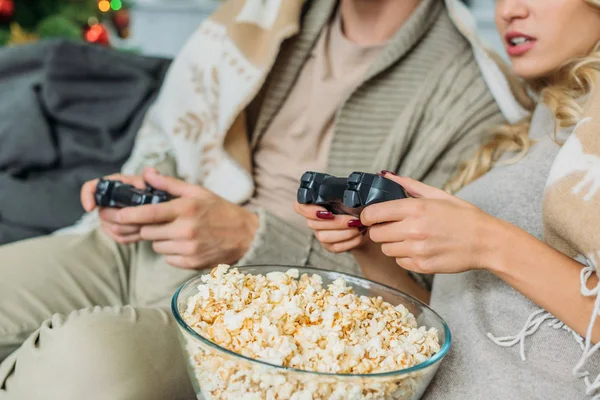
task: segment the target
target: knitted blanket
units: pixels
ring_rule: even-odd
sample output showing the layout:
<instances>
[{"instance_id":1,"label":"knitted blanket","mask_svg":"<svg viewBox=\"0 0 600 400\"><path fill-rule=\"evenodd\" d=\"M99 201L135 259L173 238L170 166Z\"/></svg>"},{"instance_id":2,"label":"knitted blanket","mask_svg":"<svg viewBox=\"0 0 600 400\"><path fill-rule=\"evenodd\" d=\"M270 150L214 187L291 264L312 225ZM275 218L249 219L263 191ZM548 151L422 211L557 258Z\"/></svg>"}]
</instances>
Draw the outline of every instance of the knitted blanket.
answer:
<instances>
[{"instance_id":1,"label":"knitted blanket","mask_svg":"<svg viewBox=\"0 0 600 400\"><path fill-rule=\"evenodd\" d=\"M584 110L584 115L571 134L566 140L553 164L546 188L543 207L544 221L544 237L546 242L563 253L582 262L581 279L581 295L595 298L594 310L586 337L582 344L583 354L579 363L575 366L574 373L585 379L588 395L595 395L593 399L600 399L600 374L593 381L585 369L586 362L593 356L598 357L599 343L592 347L591 338L592 329L600 312L600 285L590 287L589 280L594 274L598 275L598 269L600 265L600 87L588 97Z\"/></svg>"},{"instance_id":2,"label":"knitted blanket","mask_svg":"<svg viewBox=\"0 0 600 400\"><path fill-rule=\"evenodd\" d=\"M232 0L226 2L210 17L203 22L199 28L190 38L172 65L156 103L152 107L140 132L131 157L122 170L126 174L138 174L144 166L155 165L170 154L174 158L178 177L189 182L201 184L231 202L238 203L248 199L254 190L250 173L250 154L243 111L261 88L275 60L282 41L298 32L301 12L304 0Z\"/></svg>"}]
</instances>

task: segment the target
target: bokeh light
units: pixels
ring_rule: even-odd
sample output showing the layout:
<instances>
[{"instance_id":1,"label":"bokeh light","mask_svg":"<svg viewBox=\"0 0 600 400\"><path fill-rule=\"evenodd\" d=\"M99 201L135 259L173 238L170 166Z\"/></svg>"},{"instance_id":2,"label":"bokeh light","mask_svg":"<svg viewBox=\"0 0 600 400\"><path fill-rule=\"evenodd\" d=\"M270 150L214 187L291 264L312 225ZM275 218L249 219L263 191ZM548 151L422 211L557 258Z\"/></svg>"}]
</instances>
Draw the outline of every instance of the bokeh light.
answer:
<instances>
[{"instance_id":1,"label":"bokeh light","mask_svg":"<svg viewBox=\"0 0 600 400\"><path fill-rule=\"evenodd\" d=\"M119 11L123 6L122 1L120 0L111 0L110 4L113 11Z\"/></svg>"},{"instance_id":2,"label":"bokeh light","mask_svg":"<svg viewBox=\"0 0 600 400\"><path fill-rule=\"evenodd\" d=\"M111 9L111 5L109 1L107 0L101 0L100 2L99 0L98 6L99 10L103 12L107 12Z\"/></svg>"}]
</instances>

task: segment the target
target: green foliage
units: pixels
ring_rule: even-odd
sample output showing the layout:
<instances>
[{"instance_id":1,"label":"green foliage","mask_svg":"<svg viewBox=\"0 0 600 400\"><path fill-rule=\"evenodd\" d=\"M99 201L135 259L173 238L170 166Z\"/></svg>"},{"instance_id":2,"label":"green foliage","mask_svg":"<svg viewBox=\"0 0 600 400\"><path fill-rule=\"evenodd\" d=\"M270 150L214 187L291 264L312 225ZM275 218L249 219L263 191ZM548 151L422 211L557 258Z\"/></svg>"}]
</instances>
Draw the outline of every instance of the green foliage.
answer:
<instances>
[{"instance_id":1,"label":"green foliage","mask_svg":"<svg viewBox=\"0 0 600 400\"><path fill-rule=\"evenodd\" d=\"M97 0L92 1L86 1L74 3L72 2L64 2L59 8L59 13L67 18L68 18L81 25L82 26L88 22L88 19L92 16L94 16L101 20L101 14L98 10L97 5Z\"/></svg>"},{"instance_id":2,"label":"green foliage","mask_svg":"<svg viewBox=\"0 0 600 400\"><path fill-rule=\"evenodd\" d=\"M11 35L9 30L0 28L0 46L2 46L6 45L9 40Z\"/></svg>"},{"instance_id":3,"label":"green foliage","mask_svg":"<svg viewBox=\"0 0 600 400\"><path fill-rule=\"evenodd\" d=\"M61 2L60 0L13 0L15 4L15 21L21 25L25 30L30 31L34 30L41 20L51 15L58 13Z\"/></svg>"},{"instance_id":4,"label":"green foliage","mask_svg":"<svg viewBox=\"0 0 600 400\"><path fill-rule=\"evenodd\" d=\"M40 22L37 28L37 32L41 38L55 38L59 37L76 40L81 38L82 34L82 26L71 19L61 14L58 14L47 17Z\"/></svg>"}]
</instances>

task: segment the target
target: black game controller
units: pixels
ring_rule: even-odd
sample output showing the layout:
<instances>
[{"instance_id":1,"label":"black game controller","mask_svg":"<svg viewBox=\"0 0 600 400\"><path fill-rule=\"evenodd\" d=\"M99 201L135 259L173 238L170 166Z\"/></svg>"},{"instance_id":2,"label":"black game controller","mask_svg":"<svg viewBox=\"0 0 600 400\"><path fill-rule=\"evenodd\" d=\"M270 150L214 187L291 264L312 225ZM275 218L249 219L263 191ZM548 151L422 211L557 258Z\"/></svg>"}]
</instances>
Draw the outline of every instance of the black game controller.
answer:
<instances>
[{"instance_id":1,"label":"black game controller","mask_svg":"<svg viewBox=\"0 0 600 400\"><path fill-rule=\"evenodd\" d=\"M364 208L370 205L393 200L408 198L409 196L402 186L390 180L378 175L360 172L354 172L347 178L340 178L325 174L308 171L302 176L297 195L297 199L300 204L309 204L320 205L335 214L346 214L358 217Z\"/></svg>"},{"instance_id":2,"label":"black game controller","mask_svg":"<svg viewBox=\"0 0 600 400\"><path fill-rule=\"evenodd\" d=\"M346 189L346 178L339 178L331 175L309 171L303 174L297 194L297 199L300 204L313 204L322 206L335 214L346 214L343 203L344 193Z\"/></svg>"},{"instance_id":3,"label":"black game controller","mask_svg":"<svg viewBox=\"0 0 600 400\"><path fill-rule=\"evenodd\" d=\"M122 208L127 207L138 206L148 204L157 204L171 200L173 197L166 192L154 189L148 185L144 190L138 189L131 185L122 183L121 181L100 179L97 185L95 195L96 204L101 207Z\"/></svg>"}]
</instances>

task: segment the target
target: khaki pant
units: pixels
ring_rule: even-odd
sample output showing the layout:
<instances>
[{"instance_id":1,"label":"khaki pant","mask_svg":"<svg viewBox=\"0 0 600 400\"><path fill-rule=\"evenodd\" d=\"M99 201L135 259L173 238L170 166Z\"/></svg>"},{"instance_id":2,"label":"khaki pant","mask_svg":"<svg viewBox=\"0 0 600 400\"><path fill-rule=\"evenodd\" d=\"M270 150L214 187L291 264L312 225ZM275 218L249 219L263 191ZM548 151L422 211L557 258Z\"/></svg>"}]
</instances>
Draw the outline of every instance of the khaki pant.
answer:
<instances>
[{"instance_id":1,"label":"khaki pant","mask_svg":"<svg viewBox=\"0 0 600 400\"><path fill-rule=\"evenodd\" d=\"M176 336L176 328L170 312L170 300L177 287L199 272L171 267L152 251L149 243L119 246L98 230L85 235L38 238L0 247L0 361L7 357L0 365L0 399L46 400L95 399L119 400L124 399L194 399L194 393L187 375L185 364Z\"/></svg>"}]
</instances>

